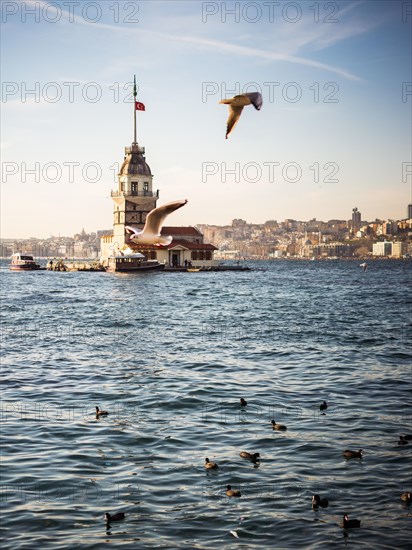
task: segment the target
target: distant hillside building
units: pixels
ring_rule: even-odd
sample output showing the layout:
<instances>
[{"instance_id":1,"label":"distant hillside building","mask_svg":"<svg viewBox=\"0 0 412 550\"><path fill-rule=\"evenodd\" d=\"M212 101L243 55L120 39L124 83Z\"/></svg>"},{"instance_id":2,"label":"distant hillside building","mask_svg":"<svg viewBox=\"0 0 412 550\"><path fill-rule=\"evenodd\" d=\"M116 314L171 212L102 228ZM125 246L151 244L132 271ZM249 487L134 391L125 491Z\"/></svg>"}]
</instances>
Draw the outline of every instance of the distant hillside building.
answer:
<instances>
[{"instance_id":1,"label":"distant hillside building","mask_svg":"<svg viewBox=\"0 0 412 550\"><path fill-rule=\"evenodd\" d=\"M357 207L354 207L352 211L352 222L351 224L352 232L355 233L361 228L361 213L359 212Z\"/></svg>"}]
</instances>

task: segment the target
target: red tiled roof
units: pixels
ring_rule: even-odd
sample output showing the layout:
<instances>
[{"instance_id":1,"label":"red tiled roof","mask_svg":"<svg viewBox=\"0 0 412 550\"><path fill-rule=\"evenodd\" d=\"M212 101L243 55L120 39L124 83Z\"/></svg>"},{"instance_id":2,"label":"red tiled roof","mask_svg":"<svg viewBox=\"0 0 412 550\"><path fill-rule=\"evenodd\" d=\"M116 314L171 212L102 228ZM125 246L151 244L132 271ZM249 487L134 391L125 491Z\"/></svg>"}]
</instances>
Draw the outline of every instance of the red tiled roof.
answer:
<instances>
[{"instance_id":1,"label":"red tiled roof","mask_svg":"<svg viewBox=\"0 0 412 550\"><path fill-rule=\"evenodd\" d=\"M171 244L167 246L168 249L172 249L177 246L181 246L189 250L219 250L214 245L206 243L197 243L183 239L176 239L174 238Z\"/></svg>"},{"instance_id":2,"label":"red tiled roof","mask_svg":"<svg viewBox=\"0 0 412 550\"><path fill-rule=\"evenodd\" d=\"M136 244L132 242L127 242L127 246L134 252L157 250L159 249L160 248L158 247L149 245L146 245ZM163 247L159 247L162 248L165 248Z\"/></svg>"},{"instance_id":3,"label":"red tiled roof","mask_svg":"<svg viewBox=\"0 0 412 550\"><path fill-rule=\"evenodd\" d=\"M188 250L196 250L200 251L209 250L218 250L218 248L211 244L203 243L197 243L185 240L186 239L173 239L172 243L166 247L162 246L153 246L137 244L132 242L126 243L133 252L143 251L142 252L153 250L172 249L177 246L185 247Z\"/></svg>"},{"instance_id":4,"label":"red tiled roof","mask_svg":"<svg viewBox=\"0 0 412 550\"><path fill-rule=\"evenodd\" d=\"M194 227L190 226L164 226L161 231L161 235L182 236L203 237L202 233Z\"/></svg>"}]
</instances>

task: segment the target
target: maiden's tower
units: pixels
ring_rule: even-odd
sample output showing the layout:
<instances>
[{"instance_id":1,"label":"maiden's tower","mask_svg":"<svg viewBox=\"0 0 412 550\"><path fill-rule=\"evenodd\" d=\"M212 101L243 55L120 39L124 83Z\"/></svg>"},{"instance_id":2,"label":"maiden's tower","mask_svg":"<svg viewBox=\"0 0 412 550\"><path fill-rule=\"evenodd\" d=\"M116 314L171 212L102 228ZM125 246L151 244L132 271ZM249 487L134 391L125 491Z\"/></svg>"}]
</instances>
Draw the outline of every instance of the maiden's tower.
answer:
<instances>
[{"instance_id":1,"label":"maiden's tower","mask_svg":"<svg viewBox=\"0 0 412 550\"><path fill-rule=\"evenodd\" d=\"M172 268L177 268L189 265L212 266L215 246L204 242L202 233L194 227L163 227L162 234L173 236L173 242L165 247L136 245L130 241L126 226L133 226L143 229L147 214L156 207L159 196L159 190L153 191L153 175L145 157L145 148L139 145L137 141L136 124L136 111L145 111L145 106L136 100L136 83L134 89L134 138L131 146L125 148L124 159L118 174L118 182L117 189L111 191L111 197L114 203L113 218L113 233L101 237L101 263L107 267L109 257L120 255L124 256L138 252L142 253L149 260L157 260Z\"/></svg>"}]
</instances>

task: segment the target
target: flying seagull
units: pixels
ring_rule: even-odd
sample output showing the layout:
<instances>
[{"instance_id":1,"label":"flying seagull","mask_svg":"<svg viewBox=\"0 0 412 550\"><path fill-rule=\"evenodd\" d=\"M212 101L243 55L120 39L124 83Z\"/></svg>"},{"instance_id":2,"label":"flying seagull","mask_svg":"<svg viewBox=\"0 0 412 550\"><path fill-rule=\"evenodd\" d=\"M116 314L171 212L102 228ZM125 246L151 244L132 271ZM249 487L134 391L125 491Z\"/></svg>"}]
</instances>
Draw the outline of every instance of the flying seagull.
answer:
<instances>
[{"instance_id":1,"label":"flying seagull","mask_svg":"<svg viewBox=\"0 0 412 550\"><path fill-rule=\"evenodd\" d=\"M163 223L165 219L169 214L185 205L189 201L185 200L178 200L154 209L147 215L145 224L143 230L130 226L124 227L129 234L131 233L130 240L135 243L145 245L167 246L172 242L173 238L172 236L167 236L165 237L160 235Z\"/></svg>"},{"instance_id":2,"label":"flying seagull","mask_svg":"<svg viewBox=\"0 0 412 550\"><path fill-rule=\"evenodd\" d=\"M237 123L239 119L244 106L252 104L257 110L261 109L263 101L262 96L259 92L251 92L253 93L248 93L234 96L233 98L221 100L219 103L222 104L229 104L229 117L227 121L226 140L234 127Z\"/></svg>"}]
</instances>

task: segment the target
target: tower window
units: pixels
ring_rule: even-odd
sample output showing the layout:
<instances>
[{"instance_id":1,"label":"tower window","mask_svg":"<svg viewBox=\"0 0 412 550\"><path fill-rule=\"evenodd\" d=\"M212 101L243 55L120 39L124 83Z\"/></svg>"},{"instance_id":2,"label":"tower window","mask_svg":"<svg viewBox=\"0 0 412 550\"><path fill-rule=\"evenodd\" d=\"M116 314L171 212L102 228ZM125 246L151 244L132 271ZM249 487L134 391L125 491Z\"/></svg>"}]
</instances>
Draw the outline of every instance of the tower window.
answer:
<instances>
[{"instance_id":1,"label":"tower window","mask_svg":"<svg viewBox=\"0 0 412 550\"><path fill-rule=\"evenodd\" d=\"M132 194L137 194L138 188L138 183L136 182L132 182L131 184L131 188Z\"/></svg>"},{"instance_id":2,"label":"tower window","mask_svg":"<svg viewBox=\"0 0 412 550\"><path fill-rule=\"evenodd\" d=\"M143 189L145 196L148 193L149 189L149 184L148 182L144 182L143 185Z\"/></svg>"}]
</instances>

